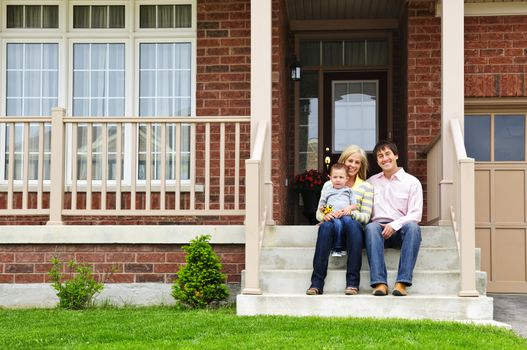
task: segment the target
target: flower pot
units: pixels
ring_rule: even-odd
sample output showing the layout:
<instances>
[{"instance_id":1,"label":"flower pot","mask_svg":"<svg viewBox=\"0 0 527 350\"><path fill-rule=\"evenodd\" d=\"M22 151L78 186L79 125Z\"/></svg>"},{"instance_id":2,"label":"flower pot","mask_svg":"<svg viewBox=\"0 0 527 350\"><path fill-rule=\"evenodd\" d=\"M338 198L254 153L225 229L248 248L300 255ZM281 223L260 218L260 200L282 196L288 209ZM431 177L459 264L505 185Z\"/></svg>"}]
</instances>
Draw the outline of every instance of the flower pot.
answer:
<instances>
[{"instance_id":1,"label":"flower pot","mask_svg":"<svg viewBox=\"0 0 527 350\"><path fill-rule=\"evenodd\" d=\"M299 193L301 193L303 204L303 214L310 224L314 224L318 223L316 218L316 214L319 198L320 200L320 192L316 191L303 191Z\"/></svg>"}]
</instances>

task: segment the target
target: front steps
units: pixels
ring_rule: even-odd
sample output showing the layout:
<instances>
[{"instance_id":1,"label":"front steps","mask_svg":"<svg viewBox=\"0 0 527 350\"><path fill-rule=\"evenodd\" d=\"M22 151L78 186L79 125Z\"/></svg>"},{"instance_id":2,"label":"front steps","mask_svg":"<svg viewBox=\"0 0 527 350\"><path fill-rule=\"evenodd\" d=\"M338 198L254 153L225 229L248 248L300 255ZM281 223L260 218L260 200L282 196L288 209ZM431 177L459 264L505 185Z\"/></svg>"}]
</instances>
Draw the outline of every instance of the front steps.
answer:
<instances>
[{"instance_id":1,"label":"front steps","mask_svg":"<svg viewBox=\"0 0 527 350\"><path fill-rule=\"evenodd\" d=\"M345 296L343 292L345 287L345 265L346 257L338 258L331 257L323 295L317 296L307 296L304 291L309 287L317 228L313 226L277 226L266 229L262 246L261 261L260 284L263 295L237 295L237 315L270 315L364 317L391 317L415 319L462 320L492 320L493 314L492 298L486 297L486 273L477 270L477 287L481 297L458 297L459 283L459 265L454 236L451 229L443 227L422 227L423 242L414 273L413 286L408 289L409 295L405 297L373 297L371 293L367 258L364 253L361 275L360 294L355 296ZM388 272L388 281L390 289L394 286L399 256L399 250L387 249L385 253ZM479 270L479 250L477 256L477 267ZM242 273L242 286L245 277Z\"/></svg>"}]
</instances>

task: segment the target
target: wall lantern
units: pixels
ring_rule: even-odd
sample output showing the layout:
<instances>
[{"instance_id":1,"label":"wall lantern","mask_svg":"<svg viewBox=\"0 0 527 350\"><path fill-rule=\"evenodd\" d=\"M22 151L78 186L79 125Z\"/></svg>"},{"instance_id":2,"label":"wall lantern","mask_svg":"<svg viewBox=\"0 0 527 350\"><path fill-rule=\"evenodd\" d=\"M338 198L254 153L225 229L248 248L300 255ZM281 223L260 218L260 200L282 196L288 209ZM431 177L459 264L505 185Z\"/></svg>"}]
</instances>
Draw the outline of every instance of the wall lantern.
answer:
<instances>
[{"instance_id":1,"label":"wall lantern","mask_svg":"<svg viewBox=\"0 0 527 350\"><path fill-rule=\"evenodd\" d=\"M293 56L291 61L290 70L290 77L292 81L300 81L301 79L301 66L296 57L297 56Z\"/></svg>"}]
</instances>

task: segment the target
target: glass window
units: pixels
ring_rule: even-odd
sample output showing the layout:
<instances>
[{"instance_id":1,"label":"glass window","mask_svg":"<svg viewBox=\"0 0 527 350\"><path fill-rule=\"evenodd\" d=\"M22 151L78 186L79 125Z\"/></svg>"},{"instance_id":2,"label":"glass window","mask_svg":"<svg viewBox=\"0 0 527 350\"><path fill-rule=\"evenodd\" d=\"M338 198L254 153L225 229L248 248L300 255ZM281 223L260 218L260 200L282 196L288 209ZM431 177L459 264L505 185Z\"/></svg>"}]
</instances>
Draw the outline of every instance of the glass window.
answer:
<instances>
[{"instance_id":1,"label":"glass window","mask_svg":"<svg viewBox=\"0 0 527 350\"><path fill-rule=\"evenodd\" d=\"M7 5L6 14L6 22L7 28L58 28L58 5Z\"/></svg>"},{"instance_id":2,"label":"glass window","mask_svg":"<svg viewBox=\"0 0 527 350\"><path fill-rule=\"evenodd\" d=\"M73 45L73 116L124 116L125 100L125 45L121 43L78 43ZM102 157L104 137L102 125L93 125L91 149L92 155L92 179L97 180L102 179ZM78 129L77 168L78 179L84 181L87 177L87 157L88 137L86 125L79 125ZM108 147L108 179L115 180L116 147ZM109 145L115 142L117 129L115 125L108 125L106 137Z\"/></svg>"},{"instance_id":3,"label":"glass window","mask_svg":"<svg viewBox=\"0 0 527 350\"><path fill-rule=\"evenodd\" d=\"M349 66L350 65L364 65L366 60L365 47L365 41L345 41L344 44L344 56L345 60L344 64Z\"/></svg>"},{"instance_id":4,"label":"glass window","mask_svg":"<svg viewBox=\"0 0 527 350\"><path fill-rule=\"evenodd\" d=\"M191 28L192 24L192 9L191 5L140 5L140 28Z\"/></svg>"},{"instance_id":5,"label":"glass window","mask_svg":"<svg viewBox=\"0 0 527 350\"><path fill-rule=\"evenodd\" d=\"M299 134L298 142L299 156L299 168L301 171L311 169L316 169L318 166L318 73L306 72L300 82L300 107L298 132Z\"/></svg>"},{"instance_id":6,"label":"glass window","mask_svg":"<svg viewBox=\"0 0 527 350\"><path fill-rule=\"evenodd\" d=\"M350 144L355 144L367 151L372 151L377 139L377 110L378 90L376 81L334 81L333 86L333 101L334 105L333 126L333 147L334 152L341 152Z\"/></svg>"},{"instance_id":7,"label":"glass window","mask_svg":"<svg viewBox=\"0 0 527 350\"><path fill-rule=\"evenodd\" d=\"M366 43L367 48L366 53L366 64L371 65L384 65L388 64L388 46L386 40L367 40Z\"/></svg>"},{"instance_id":8,"label":"glass window","mask_svg":"<svg viewBox=\"0 0 527 350\"><path fill-rule=\"evenodd\" d=\"M343 65L343 45L341 41L326 41L328 42L323 42L322 47L322 64L325 66L339 66Z\"/></svg>"},{"instance_id":9,"label":"glass window","mask_svg":"<svg viewBox=\"0 0 527 350\"><path fill-rule=\"evenodd\" d=\"M139 116L190 116L191 110L191 43L141 43L140 48L139 107ZM189 134L190 126L182 126L180 144L182 151L181 179L189 179L190 141ZM177 139L175 126L167 128L167 139L173 141L167 142L168 153L167 158L167 179L175 179L175 143ZM160 159L160 130L158 126L153 126L152 135L152 155L153 179L159 179ZM146 179L146 125L139 129L140 138L139 143L138 175L139 179Z\"/></svg>"},{"instance_id":10,"label":"glass window","mask_svg":"<svg viewBox=\"0 0 527 350\"><path fill-rule=\"evenodd\" d=\"M464 121L464 138L467 156L473 158L477 161L490 161L490 138L491 122L490 115L466 115Z\"/></svg>"},{"instance_id":11,"label":"glass window","mask_svg":"<svg viewBox=\"0 0 527 350\"><path fill-rule=\"evenodd\" d=\"M494 161L525 161L525 115L494 115Z\"/></svg>"},{"instance_id":12,"label":"glass window","mask_svg":"<svg viewBox=\"0 0 527 350\"><path fill-rule=\"evenodd\" d=\"M58 44L52 43L7 43L6 73L6 116L46 116L51 115L51 108L58 105ZM39 165L38 160L39 128L44 127L44 179L49 180L50 154L50 124L43 125L30 123L29 128L29 180L37 179ZM24 126L16 123L14 133L14 171L13 178L21 181L24 172L23 167ZM9 150L10 124L5 127L6 135L6 155ZM9 157L6 157L4 173L7 180L9 165Z\"/></svg>"},{"instance_id":13,"label":"glass window","mask_svg":"<svg viewBox=\"0 0 527 350\"><path fill-rule=\"evenodd\" d=\"M73 28L79 29L84 28L91 28L95 29L108 28L125 28L125 5L111 5L107 6L95 5L91 6L85 5L75 5L73 8Z\"/></svg>"},{"instance_id":14,"label":"glass window","mask_svg":"<svg viewBox=\"0 0 527 350\"><path fill-rule=\"evenodd\" d=\"M301 64L305 66L320 66L320 41L304 41L300 43L300 54Z\"/></svg>"}]
</instances>

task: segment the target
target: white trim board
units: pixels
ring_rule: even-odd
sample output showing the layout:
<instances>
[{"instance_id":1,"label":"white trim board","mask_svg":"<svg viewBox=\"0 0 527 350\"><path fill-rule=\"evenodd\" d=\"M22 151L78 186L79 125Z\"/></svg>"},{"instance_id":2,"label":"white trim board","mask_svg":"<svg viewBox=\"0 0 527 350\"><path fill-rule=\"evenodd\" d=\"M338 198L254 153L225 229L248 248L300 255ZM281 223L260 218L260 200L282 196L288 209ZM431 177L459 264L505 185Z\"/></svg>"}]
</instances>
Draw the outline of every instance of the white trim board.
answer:
<instances>
[{"instance_id":1,"label":"white trim board","mask_svg":"<svg viewBox=\"0 0 527 350\"><path fill-rule=\"evenodd\" d=\"M464 3L464 17L479 16L502 16L525 15L527 14L527 2L498 2L494 3ZM442 5L439 1L436 6L436 16L440 17L442 13Z\"/></svg>"},{"instance_id":2,"label":"white trim board","mask_svg":"<svg viewBox=\"0 0 527 350\"><path fill-rule=\"evenodd\" d=\"M185 244L197 236L202 235L211 235L210 244L245 244L245 229L243 225L137 225L104 226L86 225L81 226L73 225L62 225L60 226L0 226L0 244Z\"/></svg>"}]
</instances>

